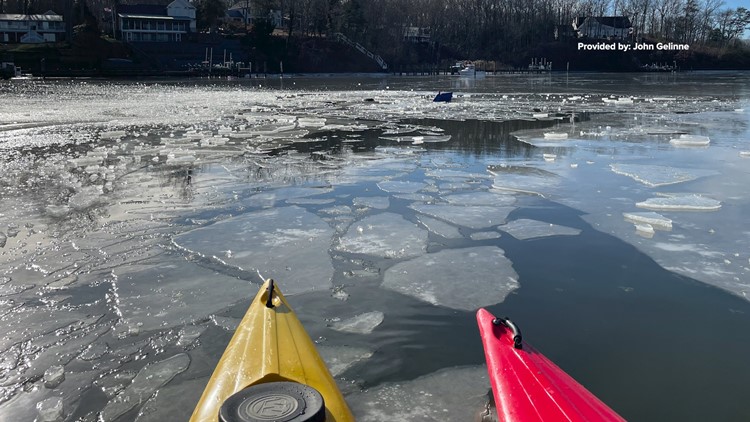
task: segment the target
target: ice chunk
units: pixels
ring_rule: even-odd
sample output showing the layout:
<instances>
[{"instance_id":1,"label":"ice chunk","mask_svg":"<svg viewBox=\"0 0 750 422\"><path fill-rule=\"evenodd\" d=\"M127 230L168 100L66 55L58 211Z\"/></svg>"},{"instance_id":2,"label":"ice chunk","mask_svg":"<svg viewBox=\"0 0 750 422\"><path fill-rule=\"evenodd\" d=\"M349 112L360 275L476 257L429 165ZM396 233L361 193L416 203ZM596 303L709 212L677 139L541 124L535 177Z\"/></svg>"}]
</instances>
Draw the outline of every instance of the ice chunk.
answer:
<instances>
[{"instance_id":1,"label":"ice chunk","mask_svg":"<svg viewBox=\"0 0 750 422\"><path fill-rule=\"evenodd\" d=\"M469 193L462 193L447 195L442 198L450 204L459 205L480 205L503 206L508 206L512 205L516 202L516 198L514 195L497 192L473 192Z\"/></svg>"},{"instance_id":2,"label":"ice chunk","mask_svg":"<svg viewBox=\"0 0 750 422\"><path fill-rule=\"evenodd\" d=\"M6 247L5 246L7 242L7 237L5 233L1 232L0 233L0 248Z\"/></svg>"},{"instance_id":3,"label":"ice chunk","mask_svg":"<svg viewBox=\"0 0 750 422\"><path fill-rule=\"evenodd\" d=\"M473 240L484 240L500 238L501 234L497 232L493 231L486 231L482 232L476 232L471 234L470 237Z\"/></svg>"},{"instance_id":4,"label":"ice chunk","mask_svg":"<svg viewBox=\"0 0 750 422\"><path fill-rule=\"evenodd\" d=\"M507 217L515 208L511 207L479 206L437 205L426 205L416 204L409 207L418 212L458 225L474 229L480 229L494 226L504 224Z\"/></svg>"},{"instance_id":5,"label":"ice chunk","mask_svg":"<svg viewBox=\"0 0 750 422\"><path fill-rule=\"evenodd\" d=\"M353 205L356 207L362 208L387 209L390 205L388 197L357 197L353 199Z\"/></svg>"},{"instance_id":6,"label":"ice chunk","mask_svg":"<svg viewBox=\"0 0 750 422\"><path fill-rule=\"evenodd\" d=\"M502 302L508 294L518 288L517 275L510 261L506 258L502 249L490 246L444 250L399 263L388 269L384 276L383 287L418 299L436 305L468 311ZM471 288L467 289L462 280L471 280Z\"/></svg>"},{"instance_id":7,"label":"ice chunk","mask_svg":"<svg viewBox=\"0 0 750 422\"><path fill-rule=\"evenodd\" d=\"M714 211L721 208L721 202L713 199L696 194L680 194L671 196L663 197L650 198L645 201L636 203L636 207L656 210L687 211Z\"/></svg>"},{"instance_id":8,"label":"ice chunk","mask_svg":"<svg viewBox=\"0 0 750 422\"><path fill-rule=\"evenodd\" d=\"M80 359L86 361L92 361L100 358L109 352L109 348L106 343L93 343L86 348L78 357Z\"/></svg>"},{"instance_id":9,"label":"ice chunk","mask_svg":"<svg viewBox=\"0 0 750 422\"><path fill-rule=\"evenodd\" d=\"M114 269L117 300L112 303L131 335L136 334L141 331L148 331L183 325L201 319L242 299L253 288L250 283L194 264L182 259L175 258L150 265L137 265L118 267Z\"/></svg>"},{"instance_id":10,"label":"ice chunk","mask_svg":"<svg viewBox=\"0 0 750 422\"><path fill-rule=\"evenodd\" d=\"M241 319L230 317L216 315L212 315L210 318L211 322L218 327L228 331L232 331L236 330L240 323Z\"/></svg>"},{"instance_id":11,"label":"ice chunk","mask_svg":"<svg viewBox=\"0 0 750 422\"><path fill-rule=\"evenodd\" d=\"M349 206L343 205L336 205L336 206L325 208L320 210L319 212L325 214L334 216L339 215L351 214L352 210Z\"/></svg>"},{"instance_id":12,"label":"ice chunk","mask_svg":"<svg viewBox=\"0 0 750 422\"><path fill-rule=\"evenodd\" d=\"M65 370L63 366L59 365L49 367L45 372L43 378L45 387L50 388L55 388L63 382L65 378Z\"/></svg>"},{"instance_id":13,"label":"ice chunk","mask_svg":"<svg viewBox=\"0 0 750 422\"><path fill-rule=\"evenodd\" d=\"M445 369L410 381L383 384L346 397L358 422L372 422L393 421L406 422L429 421L470 421L475 420L478 409L482 409L486 403L489 382L486 368L482 366Z\"/></svg>"},{"instance_id":14,"label":"ice chunk","mask_svg":"<svg viewBox=\"0 0 750 422\"><path fill-rule=\"evenodd\" d=\"M81 211L92 207L98 204L103 200L102 195L103 192L101 186L89 186L71 196L68 201L68 205L77 211Z\"/></svg>"},{"instance_id":15,"label":"ice chunk","mask_svg":"<svg viewBox=\"0 0 750 422\"><path fill-rule=\"evenodd\" d=\"M232 250L232 256L217 258L223 264L235 266L247 271L257 270L265 277L273 278L280 282L285 294L289 295L313 290L330 288L333 269L328 251L330 247L333 231L326 222L317 216L296 206L290 206L248 213L176 236L174 242L181 247L208 257L222 255L221 251Z\"/></svg>"},{"instance_id":16,"label":"ice chunk","mask_svg":"<svg viewBox=\"0 0 750 422\"><path fill-rule=\"evenodd\" d=\"M688 169L664 166L635 164L624 164L616 163L609 165L613 172L630 177L639 182L652 187L661 186L689 181L704 177L719 174L714 170Z\"/></svg>"},{"instance_id":17,"label":"ice chunk","mask_svg":"<svg viewBox=\"0 0 750 422\"><path fill-rule=\"evenodd\" d=\"M648 224L656 228L664 230L671 230L672 226L672 220L661 215L655 212L631 212L629 213L623 213L624 220L636 223L641 223Z\"/></svg>"},{"instance_id":18,"label":"ice chunk","mask_svg":"<svg viewBox=\"0 0 750 422\"><path fill-rule=\"evenodd\" d=\"M548 171L532 167L522 166L496 165L498 166L488 166L488 171L494 175L493 188L503 190L534 194L542 196L548 191L556 186L559 182L560 177L558 175Z\"/></svg>"},{"instance_id":19,"label":"ice chunk","mask_svg":"<svg viewBox=\"0 0 750 422\"><path fill-rule=\"evenodd\" d=\"M445 222L428 217L424 216L418 216L418 221L423 225L430 231L434 233L447 239L452 239L461 238L464 236L459 232L458 228Z\"/></svg>"},{"instance_id":20,"label":"ice chunk","mask_svg":"<svg viewBox=\"0 0 750 422\"><path fill-rule=\"evenodd\" d=\"M403 181L384 181L377 184L380 189L386 192L393 193L415 193L424 188L426 184L421 182Z\"/></svg>"},{"instance_id":21,"label":"ice chunk","mask_svg":"<svg viewBox=\"0 0 750 422\"><path fill-rule=\"evenodd\" d=\"M370 358L373 353L369 350L364 348L349 346L331 346L321 345L316 347L325 362L332 376L336 377L340 375L357 363Z\"/></svg>"},{"instance_id":22,"label":"ice chunk","mask_svg":"<svg viewBox=\"0 0 750 422\"><path fill-rule=\"evenodd\" d=\"M568 227L553 224L545 222L528 219L520 219L509 222L508 224L498 227L502 230L510 234L514 237L520 240L524 240L541 237L564 235L578 235L580 230Z\"/></svg>"},{"instance_id":23,"label":"ice chunk","mask_svg":"<svg viewBox=\"0 0 750 422\"><path fill-rule=\"evenodd\" d=\"M744 158L750 157L750 151L740 151L739 154L740 157L746 157Z\"/></svg>"},{"instance_id":24,"label":"ice chunk","mask_svg":"<svg viewBox=\"0 0 750 422\"><path fill-rule=\"evenodd\" d=\"M677 146L699 147L708 146L710 142L709 137L705 136L697 135L681 134L678 138L674 138L670 139L670 144Z\"/></svg>"},{"instance_id":25,"label":"ice chunk","mask_svg":"<svg viewBox=\"0 0 750 422\"><path fill-rule=\"evenodd\" d=\"M194 343L205 331L208 327L201 325L189 325L184 327L179 331L177 343L178 346L186 347Z\"/></svg>"},{"instance_id":26,"label":"ice chunk","mask_svg":"<svg viewBox=\"0 0 750 422\"><path fill-rule=\"evenodd\" d=\"M655 233L654 228L651 224L645 223L635 223L636 233L637 234L643 237L647 238L651 238L653 237Z\"/></svg>"},{"instance_id":27,"label":"ice chunk","mask_svg":"<svg viewBox=\"0 0 750 422\"><path fill-rule=\"evenodd\" d=\"M64 416L63 412L64 410L62 397L49 397L36 404L39 416L38 422L55 422L62 421Z\"/></svg>"},{"instance_id":28,"label":"ice chunk","mask_svg":"<svg viewBox=\"0 0 750 422\"><path fill-rule=\"evenodd\" d=\"M426 250L427 232L397 214L391 213L383 213L367 217L349 227L345 235L341 237L336 249L340 251L365 254L393 258L411 257L420 255Z\"/></svg>"},{"instance_id":29,"label":"ice chunk","mask_svg":"<svg viewBox=\"0 0 750 422\"><path fill-rule=\"evenodd\" d=\"M568 137L568 133L562 132L545 132L544 134L544 138L547 139L567 139Z\"/></svg>"},{"instance_id":30,"label":"ice chunk","mask_svg":"<svg viewBox=\"0 0 750 422\"><path fill-rule=\"evenodd\" d=\"M337 331L344 332L362 334L369 334L384 321L384 313L377 311L372 312L364 313L348 319L335 322L330 324L330 328Z\"/></svg>"},{"instance_id":31,"label":"ice chunk","mask_svg":"<svg viewBox=\"0 0 750 422\"><path fill-rule=\"evenodd\" d=\"M111 422L147 400L161 387L165 385L178 374L186 370L190 362L189 355L182 353L161 361L149 364L140 370L130 385L123 390L113 399L107 403L100 415L101 422Z\"/></svg>"},{"instance_id":32,"label":"ice chunk","mask_svg":"<svg viewBox=\"0 0 750 422\"><path fill-rule=\"evenodd\" d=\"M277 201L290 200L299 200L302 198L328 193L332 191L332 189L323 187L289 187L285 188L281 188L266 192L259 193L250 197L249 199L244 201L247 205L254 206L273 207ZM322 199L318 202L325 203L321 201L331 202L331 199Z\"/></svg>"}]
</instances>

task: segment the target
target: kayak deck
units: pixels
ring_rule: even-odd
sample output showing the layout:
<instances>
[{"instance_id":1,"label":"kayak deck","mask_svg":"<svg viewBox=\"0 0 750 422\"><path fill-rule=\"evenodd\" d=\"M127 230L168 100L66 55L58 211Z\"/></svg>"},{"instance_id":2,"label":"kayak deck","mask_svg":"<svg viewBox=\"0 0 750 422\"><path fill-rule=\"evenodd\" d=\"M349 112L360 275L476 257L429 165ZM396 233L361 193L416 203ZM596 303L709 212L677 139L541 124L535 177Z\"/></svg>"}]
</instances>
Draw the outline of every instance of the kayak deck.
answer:
<instances>
[{"instance_id":1,"label":"kayak deck","mask_svg":"<svg viewBox=\"0 0 750 422\"><path fill-rule=\"evenodd\" d=\"M217 422L221 405L232 395L248 387L274 382L294 382L315 388L325 401L326 422L340 422L355 421L353 416L334 380L301 323L272 280L268 280L262 286L239 325L207 384L190 420L192 422Z\"/></svg>"},{"instance_id":2,"label":"kayak deck","mask_svg":"<svg viewBox=\"0 0 750 422\"><path fill-rule=\"evenodd\" d=\"M512 323L504 319L498 319L484 308L477 311L477 319L484 348L492 390L499 420L503 422L520 421L624 421L624 419L542 354L522 340L519 332Z\"/></svg>"}]
</instances>

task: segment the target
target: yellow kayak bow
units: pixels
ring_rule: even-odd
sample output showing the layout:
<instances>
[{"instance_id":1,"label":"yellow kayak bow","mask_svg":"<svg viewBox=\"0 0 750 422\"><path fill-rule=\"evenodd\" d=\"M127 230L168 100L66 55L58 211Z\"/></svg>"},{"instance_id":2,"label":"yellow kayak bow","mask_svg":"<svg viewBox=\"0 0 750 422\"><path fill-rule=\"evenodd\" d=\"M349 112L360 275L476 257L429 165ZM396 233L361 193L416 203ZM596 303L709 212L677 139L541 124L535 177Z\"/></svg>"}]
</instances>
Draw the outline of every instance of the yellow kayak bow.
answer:
<instances>
[{"instance_id":1,"label":"yellow kayak bow","mask_svg":"<svg viewBox=\"0 0 750 422\"><path fill-rule=\"evenodd\" d=\"M190 422L244 422L267 421L294 422L311 421L342 422L355 421L352 414L328 369L318 353L314 344L273 280L268 279L263 285L251 304L215 369L191 417Z\"/></svg>"}]
</instances>

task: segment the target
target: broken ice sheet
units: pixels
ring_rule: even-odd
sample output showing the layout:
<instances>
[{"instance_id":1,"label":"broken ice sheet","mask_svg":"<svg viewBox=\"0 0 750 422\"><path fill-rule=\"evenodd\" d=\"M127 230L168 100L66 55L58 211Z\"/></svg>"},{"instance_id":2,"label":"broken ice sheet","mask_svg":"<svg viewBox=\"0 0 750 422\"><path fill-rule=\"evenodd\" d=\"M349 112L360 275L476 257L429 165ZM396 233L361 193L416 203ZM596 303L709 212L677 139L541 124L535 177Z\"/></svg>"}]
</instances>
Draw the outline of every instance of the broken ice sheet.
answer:
<instances>
[{"instance_id":1,"label":"broken ice sheet","mask_svg":"<svg viewBox=\"0 0 750 422\"><path fill-rule=\"evenodd\" d=\"M365 254L391 258L411 257L420 255L426 250L427 232L397 214L391 213L382 213L373 216L369 216L351 225L345 235L341 237L336 249L340 251Z\"/></svg>"},{"instance_id":2,"label":"broken ice sheet","mask_svg":"<svg viewBox=\"0 0 750 422\"><path fill-rule=\"evenodd\" d=\"M333 230L327 223L317 216L297 206L290 206L244 214L176 236L174 240L175 244L189 251L195 252L207 257L216 256L221 263L243 269L247 271L258 270L264 277L277 279L287 295L331 287L331 279L334 271L328 251L330 247ZM231 257L226 256L227 249L232 251Z\"/></svg>"},{"instance_id":3,"label":"broken ice sheet","mask_svg":"<svg viewBox=\"0 0 750 422\"><path fill-rule=\"evenodd\" d=\"M384 276L383 287L432 304L462 310L473 310L483 306L488 306L503 302L507 295L519 287L517 274L501 248L489 246L444 250L399 263L388 269Z\"/></svg>"},{"instance_id":4,"label":"broken ice sheet","mask_svg":"<svg viewBox=\"0 0 750 422\"><path fill-rule=\"evenodd\" d=\"M648 224L657 229L666 230L671 230L672 226L672 220L661 215L655 212L632 212L628 213L622 213L625 220L636 224L641 223Z\"/></svg>"},{"instance_id":5,"label":"broken ice sheet","mask_svg":"<svg viewBox=\"0 0 750 422\"><path fill-rule=\"evenodd\" d=\"M414 204L409 207L416 211L454 224L474 229L481 229L499 225L505 223L507 216L516 208L512 207L480 206L440 205L432 205Z\"/></svg>"},{"instance_id":6,"label":"broken ice sheet","mask_svg":"<svg viewBox=\"0 0 750 422\"><path fill-rule=\"evenodd\" d=\"M252 196L243 202L250 206L273 207L278 201L291 200L324 194L332 192L332 188L322 187L285 187L266 192L259 193Z\"/></svg>"},{"instance_id":7,"label":"broken ice sheet","mask_svg":"<svg viewBox=\"0 0 750 422\"><path fill-rule=\"evenodd\" d=\"M516 201L516 197L513 195L505 193L487 192L473 192L471 193L460 193L443 196L444 200L451 204L458 205L479 205L502 206L508 206L513 205Z\"/></svg>"},{"instance_id":8,"label":"broken ice sheet","mask_svg":"<svg viewBox=\"0 0 750 422\"><path fill-rule=\"evenodd\" d=\"M139 372L130 384L113 399L107 403L100 415L101 422L109 422L114 421L121 416L137 406L147 401L158 389L166 384L178 374L186 370L191 362L188 354L182 353L161 361L148 364L142 369Z\"/></svg>"},{"instance_id":9,"label":"broken ice sheet","mask_svg":"<svg viewBox=\"0 0 750 422\"><path fill-rule=\"evenodd\" d=\"M498 228L510 234L514 237L520 240L525 240L533 238L563 235L576 235L580 234L580 230L568 227L553 224L545 222L528 219L519 219L510 222Z\"/></svg>"},{"instance_id":10,"label":"broken ice sheet","mask_svg":"<svg viewBox=\"0 0 750 422\"><path fill-rule=\"evenodd\" d=\"M411 381L404 381L379 385L347 397L347 401L350 405L357 421L366 422L398 421L402 422L421 421L472 421L485 406L489 383L486 367L481 366L467 367L447 368Z\"/></svg>"},{"instance_id":11,"label":"broken ice sheet","mask_svg":"<svg viewBox=\"0 0 750 422\"><path fill-rule=\"evenodd\" d=\"M378 311L374 311L357 315L351 318L334 322L330 324L330 328L337 331L344 332L362 334L369 334L384 321L384 314Z\"/></svg>"},{"instance_id":12,"label":"broken ice sheet","mask_svg":"<svg viewBox=\"0 0 750 422\"><path fill-rule=\"evenodd\" d=\"M335 346L317 345L317 349L333 377L337 377L343 373L348 369L357 363L370 358L373 354L372 351L364 348L351 346Z\"/></svg>"},{"instance_id":13,"label":"broken ice sheet","mask_svg":"<svg viewBox=\"0 0 750 422\"><path fill-rule=\"evenodd\" d=\"M501 234L497 232L493 231L485 231L483 232L476 232L471 234L470 237L473 240L481 240L496 239L501 237Z\"/></svg>"},{"instance_id":14,"label":"broken ice sheet","mask_svg":"<svg viewBox=\"0 0 750 422\"><path fill-rule=\"evenodd\" d=\"M551 172L533 167L525 166L502 165L498 165L488 166L488 171L494 176L493 187L495 189L540 195L541 196L553 189L560 181L560 176Z\"/></svg>"},{"instance_id":15,"label":"broken ice sheet","mask_svg":"<svg viewBox=\"0 0 750 422\"><path fill-rule=\"evenodd\" d=\"M113 304L115 311L128 327L138 327L142 332L187 324L204 318L214 312L223 309L246 296L254 289L250 282L226 275L201 267L183 259L176 259L145 266L128 266L115 268L117 300Z\"/></svg>"},{"instance_id":16,"label":"broken ice sheet","mask_svg":"<svg viewBox=\"0 0 750 422\"><path fill-rule=\"evenodd\" d=\"M406 194L411 193L415 193L427 186L426 184L421 182L403 181L391 181L387 181L379 182L377 185L380 189L386 192L393 193L402 193Z\"/></svg>"},{"instance_id":17,"label":"broken ice sheet","mask_svg":"<svg viewBox=\"0 0 750 422\"><path fill-rule=\"evenodd\" d=\"M650 198L645 201L636 203L636 207L656 210L683 211L714 211L721 208L721 202L713 199L696 194L662 194L662 197Z\"/></svg>"},{"instance_id":18,"label":"broken ice sheet","mask_svg":"<svg viewBox=\"0 0 750 422\"><path fill-rule=\"evenodd\" d=\"M718 172L710 170L694 169L688 169L665 166L653 165L615 163L610 165L613 172L619 174L627 176L647 186L654 187L679 183L694 180L699 178L718 174Z\"/></svg>"},{"instance_id":19,"label":"broken ice sheet","mask_svg":"<svg viewBox=\"0 0 750 422\"><path fill-rule=\"evenodd\" d=\"M362 208L387 209L390 205L388 197L355 197L353 200L353 204L355 207Z\"/></svg>"},{"instance_id":20,"label":"broken ice sheet","mask_svg":"<svg viewBox=\"0 0 750 422\"><path fill-rule=\"evenodd\" d=\"M443 237L447 239L454 239L461 238L464 236L459 232L458 228L442 221L421 215L418 217L418 221L423 225L431 232Z\"/></svg>"}]
</instances>

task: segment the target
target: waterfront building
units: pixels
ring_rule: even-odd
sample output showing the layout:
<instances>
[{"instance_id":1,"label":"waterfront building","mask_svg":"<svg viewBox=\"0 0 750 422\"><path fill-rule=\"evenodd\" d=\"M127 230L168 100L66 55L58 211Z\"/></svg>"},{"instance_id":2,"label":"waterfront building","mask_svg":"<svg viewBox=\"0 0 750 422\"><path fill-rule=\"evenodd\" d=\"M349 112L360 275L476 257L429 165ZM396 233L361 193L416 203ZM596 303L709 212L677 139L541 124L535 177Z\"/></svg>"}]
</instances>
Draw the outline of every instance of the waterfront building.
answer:
<instances>
[{"instance_id":1,"label":"waterfront building","mask_svg":"<svg viewBox=\"0 0 750 422\"><path fill-rule=\"evenodd\" d=\"M64 41L66 29L62 16L50 10L43 14L34 15L14 14L0 14L0 42L5 43L40 43Z\"/></svg>"},{"instance_id":2,"label":"waterfront building","mask_svg":"<svg viewBox=\"0 0 750 422\"><path fill-rule=\"evenodd\" d=\"M116 10L118 23L119 38L126 42L179 42L187 40L187 34L196 32L196 7L184 0L174 0L166 6L141 4L129 5L118 5Z\"/></svg>"}]
</instances>

